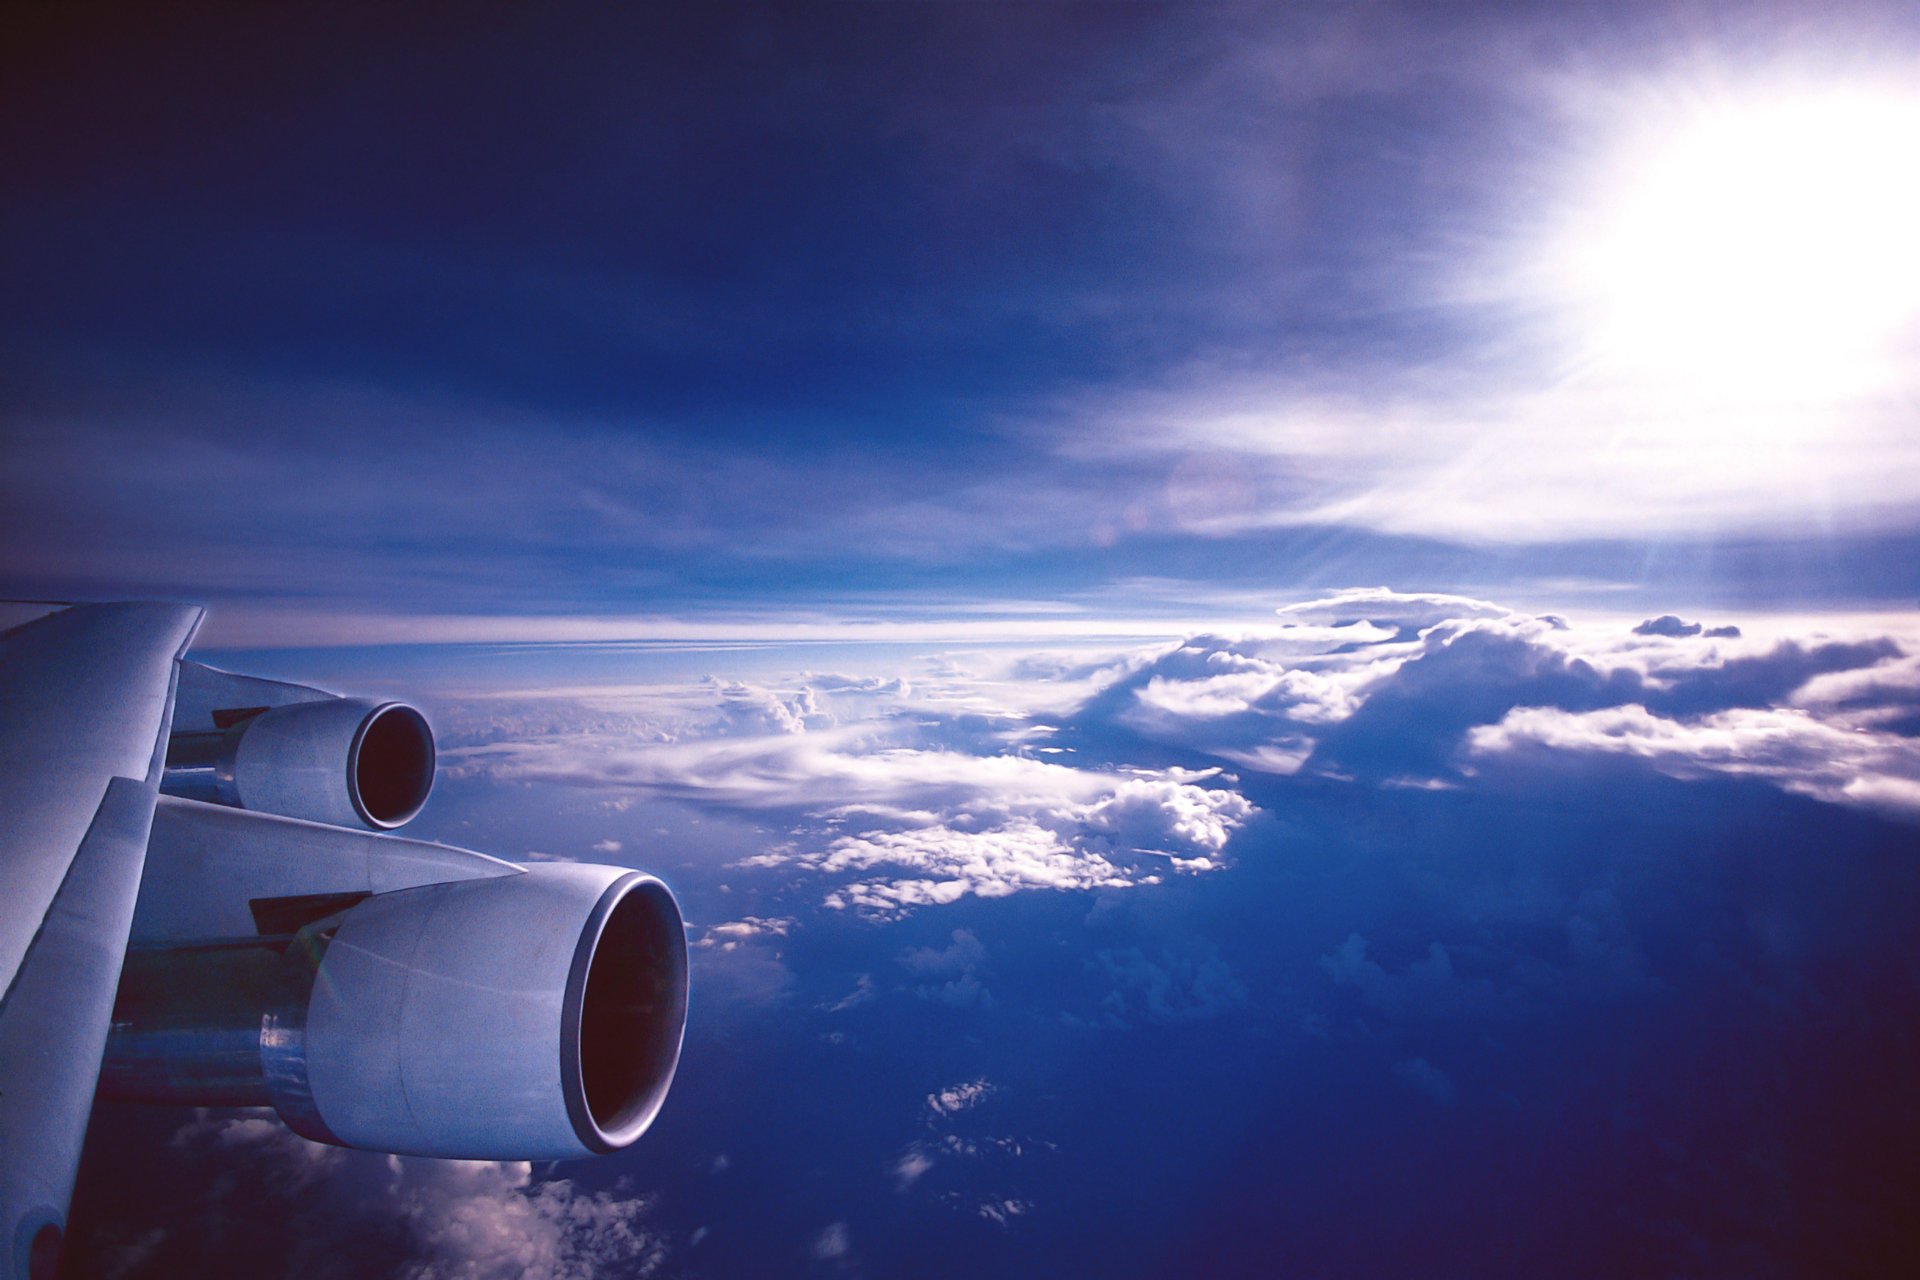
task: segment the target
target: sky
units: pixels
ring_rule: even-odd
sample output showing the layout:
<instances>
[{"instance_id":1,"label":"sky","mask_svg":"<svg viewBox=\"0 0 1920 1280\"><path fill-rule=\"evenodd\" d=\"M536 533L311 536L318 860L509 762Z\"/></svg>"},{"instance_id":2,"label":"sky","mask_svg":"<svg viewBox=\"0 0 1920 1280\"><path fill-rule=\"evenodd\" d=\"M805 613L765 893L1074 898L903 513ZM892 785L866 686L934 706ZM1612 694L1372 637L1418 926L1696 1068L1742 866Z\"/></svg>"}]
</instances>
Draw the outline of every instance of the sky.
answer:
<instances>
[{"instance_id":1,"label":"sky","mask_svg":"<svg viewBox=\"0 0 1920 1280\"><path fill-rule=\"evenodd\" d=\"M15 19L0 135L6 165L4 590L23 596L175 595L219 603L208 637L243 644L381 639L634 638L738 626L1040 619L1121 623L1264 613L1272 592L1368 584L1478 591L1550 606L1911 606L1920 460L1911 423L1920 188L1899 157L1920 138L1913 73L1920 34L1904 5L912 5L317 12L44 8Z\"/></svg>"},{"instance_id":2,"label":"sky","mask_svg":"<svg viewBox=\"0 0 1920 1280\"><path fill-rule=\"evenodd\" d=\"M68 1273L416 1276L1895 1276L1920 1247L1907 1209L1919 1184L1920 952L1913 939L1920 758L1920 16L1902 4L983 4L927 2L756 6L37 7L9 17L0 78L0 597L206 603L197 656L222 667L418 702L440 735L435 797L406 833L517 859L618 862L666 877L690 922L693 993L684 1068L657 1126L626 1153L560 1165L431 1162L311 1145L266 1113L99 1106L76 1196Z\"/></svg>"}]
</instances>

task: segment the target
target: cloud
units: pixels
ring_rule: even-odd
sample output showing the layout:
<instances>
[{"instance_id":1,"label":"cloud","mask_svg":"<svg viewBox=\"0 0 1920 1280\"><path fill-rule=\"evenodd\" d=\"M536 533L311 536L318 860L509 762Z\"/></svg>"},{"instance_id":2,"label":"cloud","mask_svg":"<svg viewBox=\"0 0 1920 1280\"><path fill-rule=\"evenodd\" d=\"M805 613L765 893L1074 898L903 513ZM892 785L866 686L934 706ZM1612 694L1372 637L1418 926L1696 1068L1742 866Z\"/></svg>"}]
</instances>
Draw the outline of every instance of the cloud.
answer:
<instances>
[{"instance_id":1,"label":"cloud","mask_svg":"<svg viewBox=\"0 0 1920 1280\"><path fill-rule=\"evenodd\" d=\"M829 906L878 915L1024 891L1120 888L1218 869L1232 837L1255 813L1252 805L1206 770L1092 769L1043 760L1026 753L1031 723L1021 715L936 710L939 698L901 705L888 686L860 689L861 706L804 686L793 696L735 683L708 682L693 703L680 691L655 691L629 708L640 732L610 732L601 710L586 711L587 732L565 733L551 715L544 731L473 741L445 752L451 771L505 780L556 782L625 794L641 793L764 814L787 824L794 838L742 861L749 868L797 867L829 880L822 896Z\"/></svg>"},{"instance_id":2,"label":"cloud","mask_svg":"<svg viewBox=\"0 0 1920 1280\"><path fill-rule=\"evenodd\" d=\"M899 961L910 973L936 981L916 988L920 996L959 1008L992 1007L992 996L978 975L987 951L971 930L953 930L951 944L943 949L915 948L902 953Z\"/></svg>"},{"instance_id":3,"label":"cloud","mask_svg":"<svg viewBox=\"0 0 1920 1280\"><path fill-rule=\"evenodd\" d=\"M749 916L740 920L725 922L707 927L703 934L693 945L702 948L718 947L724 950L732 950L741 943L752 939L787 936L795 923L791 917L770 918Z\"/></svg>"},{"instance_id":4,"label":"cloud","mask_svg":"<svg viewBox=\"0 0 1920 1280\"><path fill-rule=\"evenodd\" d=\"M729 734L744 736L770 733L795 734L832 725L831 717L820 712L816 694L811 686L804 686L793 696L783 699L764 688L738 681L721 682L710 678L705 682L718 696L719 718Z\"/></svg>"},{"instance_id":5,"label":"cloud","mask_svg":"<svg viewBox=\"0 0 1920 1280\"><path fill-rule=\"evenodd\" d=\"M1642 622L1633 628L1633 635L1660 636L1673 638L1699 636L1709 639L1741 639L1742 633L1739 627L1732 625L1705 627L1700 623L1686 621L1674 614L1665 614Z\"/></svg>"},{"instance_id":6,"label":"cloud","mask_svg":"<svg viewBox=\"0 0 1920 1280\"><path fill-rule=\"evenodd\" d=\"M1672 637L1693 636L1701 634L1702 624L1686 622L1674 614L1665 614L1658 617L1644 621L1633 628L1634 634Z\"/></svg>"},{"instance_id":7,"label":"cloud","mask_svg":"<svg viewBox=\"0 0 1920 1280\"><path fill-rule=\"evenodd\" d=\"M784 934L760 930L748 922L738 922L754 931L746 935L715 940L711 934L695 942L689 953L691 981L709 1016L752 1017L787 1000L795 988L795 975L776 945Z\"/></svg>"},{"instance_id":8,"label":"cloud","mask_svg":"<svg viewBox=\"0 0 1920 1280\"><path fill-rule=\"evenodd\" d=\"M913 1148L903 1154L893 1168L893 1175L897 1189L905 1192L934 1166L934 1158L924 1150L919 1148Z\"/></svg>"},{"instance_id":9,"label":"cloud","mask_svg":"<svg viewBox=\"0 0 1920 1280\"><path fill-rule=\"evenodd\" d=\"M1825 721L1880 730L1906 737L1920 737L1920 654L1884 661L1871 667L1839 671L1814 677L1792 695L1790 704L1808 708Z\"/></svg>"},{"instance_id":10,"label":"cloud","mask_svg":"<svg viewBox=\"0 0 1920 1280\"><path fill-rule=\"evenodd\" d=\"M900 961L910 972L924 976L935 977L955 976L975 969L985 958L985 949L972 930L957 929L952 932L950 945L944 948L913 948L901 953Z\"/></svg>"},{"instance_id":11,"label":"cloud","mask_svg":"<svg viewBox=\"0 0 1920 1280\"><path fill-rule=\"evenodd\" d=\"M669 1251L666 1235L652 1224L654 1198L621 1185L593 1190L566 1179L536 1179L528 1163L436 1160L387 1156L309 1143L268 1115L203 1112L177 1130L168 1145L187 1158L215 1157L220 1171L202 1208L212 1222L272 1222L296 1247L284 1257L287 1274L351 1274L399 1242L392 1273L418 1280L584 1280L596 1276L650 1276L665 1266Z\"/></svg>"},{"instance_id":12,"label":"cloud","mask_svg":"<svg viewBox=\"0 0 1920 1280\"><path fill-rule=\"evenodd\" d=\"M1387 635L1374 635L1371 639L1383 639L1395 633L1405 635L1444 622L1482 618L1499 619L1513 616L1512 611L1491 602L1457 595L1401 592L1385 587L1343 589L1315 599L1282 606L1274 611L1282 618L1295 623L1317 622L1340 628L1364 622L1385 630Z\"/></svg>"},{"instance_id":13,"label":"cloud","mask_svg":"<svg viewBox=\"0 0 1920 1280\"><path fill-rule=\"evenodd\" d=\"M822 673L806 672L801 677L808 687L823 692L869 694L888 699L904 698L912 694L912 685L903 677L858 676L835 673Z\"/></svg>"},{"instance_id":14,"label":"cloud","mask_svg":"<svg viewBox=\"0 0 1920 1280\"><path fill-rule=\"evenodd\" d=\"M788 810L817 813L943 808L962 809L1009 797L1021 808L1092 802L1114 793L1126 779L1002 752L983 754L924 743L930 734L953 726L922 727L898 716L819 731L752 736L686 734L668 743L605 733L562 733L448 751L450 768L502 779L557 782L599 789L646 792L750 810ZM977 742L991 750L998 742Z\"/></svg>"},{"instance_id":15,"label":"cloud","mask_svg":"<svg viewBox=\"0 0 1920 1280\"><path fill-rule=\"evenodd\" d=\"M975 1107L994 1092L993 1086L983 1078L976 1079L956 1084L927 1095L926 1106L931 1117L947 1117Z\"/></svg>"},{"instance_id":16,"label":"cloud","mask_svg":"<svg viewBox=\"0 0 1920 1280\"><path fill-rule=\"evenodd\" d=\"M216 1151L246 1167L275 1192L297 1194L346 1165L350 1157L345 1149L307 1141L291 1131L274 1114L226 1114L201 1112L171 1135L169 1147L190 1151Z\"/></svg>"},{"instance_id":17,"label":"cloud","mask_svg":"<svg viewBox=\"0 0 1920 1280\"><path fill-rule=\"evenodd\" d=\"M1002 1227L1032 1209L1032 1202L1007 1190L1007 1182L1024 1180L1013 1166L1033 1153L1055 1151L1055 1143L983 1132L982 1108L1002 1091L982 1076L945 1087L926 1096L923 1134L907 1145L890 1169L897 1191L927 1195L959 1214L987 1219Z\"/></svg>"},{"instance_id":18,"label":"cloud","mask_svg":"<svg viewBox=\"0 0 1920 1280\"><path fill-rule=\"evenodd\" d=\"M1354 932L1340 946L1320 959L1320 966L1338 986L1356 991L1368 1006L1391 1022L1414 1022L1472 1018L1504 1018L1518 1013L1517 991L1499 986L1488 977L1462 975L1456 971L1451 950L1437 941L1430 944L1426 956L1394 972L1368 956L1369 940Z\"/></svg>"},{"instance_id":19,"label":"cloud","mask_svg":"<svg viewBox=\"0 0 1920 1280\"><path fill-rule=\"evenodd\" d=\"M1487 756L1513 755L1534 750L1625 755L1642 760L1678 777L1700 777L1715 773L1766 778L1791 791L1835 803L1858 805L1909 817L1920 817L1920 743L1898 735L1825 722L1803 709L1737 709L1688 720L1665 719L1637 705L1576 714L1555 708L1517 708L1497 724L1472 731L1469 750Z\"/></svg>"},{"instance_id":20,"label":"cloud","mask_svg":"<svg viewBox=\"0 0 1920 1280\"><path fill-rule=\"evenodd\" d=\"M587 1192L566 1181L533 1182L528 1164L392 1159L397 1209L423 1256L404 1272L414 1280L472 1280L652 1275L664 1265L668 1252L665 1242L646 1226L653 1199L612 1190Z\"/></svg>"},{"instance_id":21,"label":"cloud","mask_svg":"<svg viewBox=\"0 0 1920 1280\"><path fill-rule=\"evenodd\" d=\"M1465 773L1517 749L1614 750L1676 772L1697 746L1696 770L1747 773L1826 799L1898 807L1917 775L1898 739L1920 725L1920 669L1887 634L1745 636L1737 626L1708 628L1667 614L1625 630L1579 627L1561 619L1532 618L1471 599L1365 589L1285 607L1283 613L1349 629L1384 620L1385 634L1321 634L1305 646L1293 627L1235 636L1199 635L1135 663L1085 704L1076 724L1095 743L1123 731L1271 775L1305 774L1372 782L1457 785ZM1663 731L1656 745L1651 720L1693 731ZM1738 728L1751 759L1726 738ZM1803 714L1782 720L1777 714L1794 706Z\"/></svg>"},{"instance_id":22,"label":"cloud","mask_svg":"<svg viewBox=\"0 0 1920 1280\"><path fill-rule=\"evenodd\" d=\"M824 850L775 852L748 858L743 865L760 867L799 866L839 879L858 877L825 895L826 906L888 916L914 907L949 904L968 896L995 898L1029 890L1117 889L1161 882L1160 867L1174 874L1213 871L1228 838L1252 813L1252 806L1234 792L1131 779L1106 798L1087 804L1053 803L1033 814L1014 814L981 831L942 822L900 830L872 830L835 839ZM1144 853L1162 854L1164 862L1139 857ZM977 821L981 806L964 816Z\"/></svg>"},{"instance_id":23,"label":"cloud","mask_svg":"<svg viewBox=\"0 0 1920 1280\"><path fill-rule=\"evenodd\" d=\"M1248 1001L1248 990L1212 943L1200 938L1182 946L1161 949L1152 956L1139 947L1101 949L1088 962L1089 969L1112 986L1100 1003L1097 1023L1108 1026L1173 1025L1214 1019Z\"/></svg>"},{"instance_id":24,"label":"cloud","mask_svg":"<svg viewBox=\"0 0 1920 1280\"><path fill-rule=\"evenodd\" d=\"M816 1260L824 1262L837 1262L845 1260L851 1252L851 1234L847 1223L841 1220L827 1225L813 1240L809 1251Z\"/></svg>"},{"instance_id":25,"label":"cloud","mask_svg":"<svg viewBox=\"0 0 1920 1280\"><path fill-rule=\"evenodd\" d=\"M1575 334L1537 326L1498 355L1484 349L1446 367L1274 367L1233 380L1207 364L1163 372L1152 385L1097 389L1060 411L1059 451L1087 471L1158 473L1167 489L1177 488L1182 468L1231 481L1213 484L1201 520L1181 522L1174 502L1163 522L1226 545L1264 531L1331 528L1444 540L1476 546L1569 544L1591 539L1703 538L1730 532L1790 539L1912 531L1912 495L1920 489L1920 449L1903 430L1912 372L1891 365L1865 384L1820 394L1776 394L1754 380L1707 388L1634 370L1594 369L1568 378L1563 363L1591 359ZM1565 296L1535 297L1523 306L1565 309ZM1521 343L1545 360L1511 362ZM1850 496L1843 512L1830 499L1835 492Z\"/></svg>"},{"instance_id":26,"label":"cloud","mask_svg":"<svg viewBox=\"0 0 1920 1280\"><path fill-rule=\"evenodd\" d=\"M1907 738L1920 726L1920 667L1891 635L1772 623L1750 636L1670 616L1596 626L1528 615L1476 597L1359 587L1279 606L1277 626L1240 633L1199 632L1177 643L1116 653L1039 655L924 664L914 682L836 674L572 692L524 715L479 703L482 729L446 753L451 770L502 780L560 782L627 800L647 796L736 811L780 833L737 862L744 872L801 873L826 908L876 918L1023 893L1131 889L1224 868L1234 838L1257 814L1226 766L1278 777L1393 786L1464 787L1501 766L1555 753L1613 753L1676 776L1741 775L1832 802L1913 813L1920 772ZM1208 963L1145 954L1115 957L1116 1020L1153 1020L1220 1006L1219 989L1194 984ZM704 956L741 950L737 972L714 966L715 979L776 999L791 983L777 955L743 949L773 937L789 912L716 924L699 942ZM963 1007L985 1007L993 998L977 966L917 984L918 995Z\"/></svg>"},{"instance_id":27,"label":"cloud","mask_svg":"<svg viewBox=\"0 0 1920 1280\"><path fill-rule=\"evenodd\" d=\"M821 1006L824 1011L831 1013L841 1012L870 1003L878 997L872 974L862 973L857 976L853 990L844 996Z\"/></svg>"}]
</instances>

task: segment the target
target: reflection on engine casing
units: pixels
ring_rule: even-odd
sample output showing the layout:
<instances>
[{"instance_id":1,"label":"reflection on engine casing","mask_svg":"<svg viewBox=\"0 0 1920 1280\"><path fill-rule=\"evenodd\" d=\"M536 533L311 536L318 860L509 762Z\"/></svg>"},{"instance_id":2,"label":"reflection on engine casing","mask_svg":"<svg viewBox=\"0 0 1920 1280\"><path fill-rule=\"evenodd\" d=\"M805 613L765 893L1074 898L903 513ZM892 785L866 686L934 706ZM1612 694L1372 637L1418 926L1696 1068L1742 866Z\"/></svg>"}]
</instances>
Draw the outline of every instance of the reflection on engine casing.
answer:
<instances>
[{"instance_id":1,"label":"reflection on engine casing","mask_svg":"<svg viewBox=\"0 0 1920 1280\"><path fill-rule=\"evenodd\" d=\"M481 1159L560 1159L616 1150L634 1141L656 1116L677 1068L687 1004L685 929L672 895L659 880L617 867L540 864L521 872L378 893L284 937L245 946L157 946L130 952L101 1078L103 1096L194 1105L272 1105L295 1130L315 1140L394 1153Z\"/></svg>"},{"instance_id":2,"label":"reflection on engine casing","mask_svg":"<svg viewBox=\"0 0 1920 1280\"><path fill-rule=\"evenodd\" d=\"M170 740L162 789L172 795L335 825L358 825L380 830L399 828L419 813L432 789L435 761L434 735L421 712L405 703L331 697L256 710L222 731L176 732Z\"/></svg>"}]
</instances>

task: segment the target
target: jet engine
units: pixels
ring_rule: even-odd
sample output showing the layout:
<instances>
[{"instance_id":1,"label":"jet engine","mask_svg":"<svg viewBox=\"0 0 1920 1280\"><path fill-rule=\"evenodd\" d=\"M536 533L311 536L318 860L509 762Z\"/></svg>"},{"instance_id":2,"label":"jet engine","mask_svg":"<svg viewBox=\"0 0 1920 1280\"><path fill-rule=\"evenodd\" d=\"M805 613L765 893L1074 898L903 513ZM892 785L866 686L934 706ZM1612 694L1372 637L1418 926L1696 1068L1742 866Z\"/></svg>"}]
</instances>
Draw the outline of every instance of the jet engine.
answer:
<instances>
[{"instance_id":1,"label":"jet engine","mask_svg":"<svg viewBox=\"0 0 1920 1280\"><path fill-rule=\"evenodd\" d=\"M146 602L65 606L0 632L0 868L0 1275L54 1275L93 1096L165 1104L270 1108L307 1139L382 1152L486 1160L558 1160L616 1151L636 1141L658 1115L678 1068L688 1004L688 955L682 914L664 882L626 867L544 862L528 866L391 833L420 812L434 783L435 738L415 707L221 670L181 657L205 614L196 606Z\"/></svg>"},{"instance_id":2,"label":"jet engine","mask_svg":"<svg viewBox=\"0 0 1920 1280\"><path fill-rule=\"evenodd\" d=\"M435 762L434 736L421 712L403 703L329 697L319 700L227 711L212 731L177 731L170 737L163 788L166 792L257 811L335 824L355 824L377 829L397 829L418 814L431 791Z\"/></svg>"},{"instance_id":3,"label":"jet engine","mask_svg":"<svg viewBox=\"0 0 1920 1280\"><path fill-rule=\"evenodd\" d=\"M403 1154L482 1159L562 1159L617 1150L637 1139L657 1114L677 1067L686 1012L687 962L683 923L672 895L658 879L619 868L570 864L512 865L479 858L473 877L372 894L292 895L252 901L262 934L250 940L137 939L126 960L101 1075L101 1093L119 1099L192 1105L272 1106L295 1131L317 1141ZM444 847L423 846L432 874L446 875ZM174 824L192 827L194 804L176 801ZM323 827L294 833L311 845Z\"/></svg>"}]
</instances>

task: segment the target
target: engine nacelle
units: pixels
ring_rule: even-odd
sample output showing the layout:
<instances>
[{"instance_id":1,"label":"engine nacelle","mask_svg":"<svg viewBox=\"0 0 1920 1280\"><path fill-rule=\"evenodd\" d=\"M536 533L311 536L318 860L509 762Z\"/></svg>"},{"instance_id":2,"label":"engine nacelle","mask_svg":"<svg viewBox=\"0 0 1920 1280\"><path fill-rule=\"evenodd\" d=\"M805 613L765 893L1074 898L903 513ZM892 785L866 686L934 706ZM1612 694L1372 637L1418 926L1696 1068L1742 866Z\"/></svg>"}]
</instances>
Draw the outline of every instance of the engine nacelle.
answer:
<instances>
[{"instance_id":1,"label":"engine nacelle","mask_svg":"<svg viewBox=\"0 0 1920 1280\"><path fill-rule=\"evenodd\" d=\"M403 703L351 698L328 698L265 708L222 731L175 733L170 741L164 788L169 793L273 814L338 825L357 824L381 830L401 827L419 813L432 788L435 762L434 736L421 712Z\"/></svg>"},{"instance_id":2,"label":"engine nacelle","mask_svg":"<svg viewBox=\"0 0 1920 1280\"><path fill-rule=\"evenodd\" d=\"M620 868L541 863L518 873L376 894L287 938L251 947L158 948L130 953L101 1076L105 1096L196 1105L272 1105L295 1131L315 1140L401 1154L480 1159L563 1159L616 1150L634 1141L655 1118L677 1069L687 1005L687 956L683 923L672 895L658 879Z\"/></svg>"}]
</instances>

